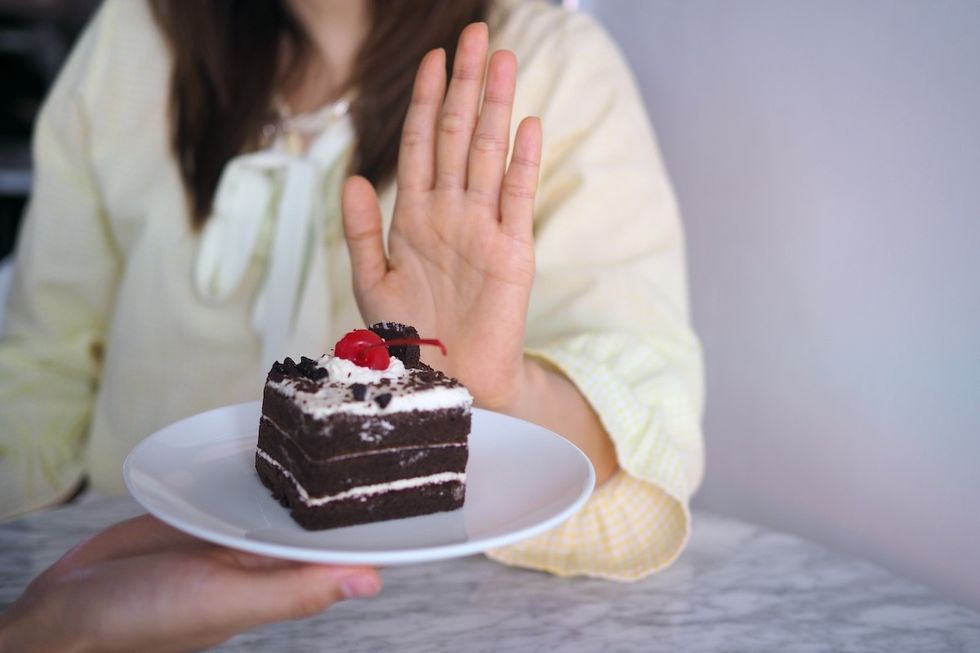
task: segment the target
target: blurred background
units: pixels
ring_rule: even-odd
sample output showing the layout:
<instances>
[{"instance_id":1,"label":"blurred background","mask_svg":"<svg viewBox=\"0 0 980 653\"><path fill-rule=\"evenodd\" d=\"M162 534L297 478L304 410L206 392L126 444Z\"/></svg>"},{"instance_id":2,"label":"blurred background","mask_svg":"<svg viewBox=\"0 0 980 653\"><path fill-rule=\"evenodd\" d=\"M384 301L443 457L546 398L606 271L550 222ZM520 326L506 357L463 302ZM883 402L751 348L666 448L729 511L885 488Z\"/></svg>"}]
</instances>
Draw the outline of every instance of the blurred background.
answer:
<instances>
[{"instance_id":1,"label":"blurred background","mask_svg":"<svg viewBox=\"0 0 980 653\"><path fill-rule=\"evenodd\" d=\"M687 231L694 322L706 349L708 397L705 427L709 466L697 506L787 530L876 561L980 609L980 3L973 0L744 0L581 0L581 9L595 15L620 43L639 80L680 203Z\"/></svg>"},{"instance_id":2,"label":"blurred background","mask_svg":"<svg viewBox=\"0 0 980 653\"><path fill-rule=\"evenodd\" d=\"M595 16L615 38L633 68L660 141L686 223L694 323L705 345L708 391L706 422L708 472L695 506L806 536L839 551L868 558L980 610L980 37L980 3L975 0L579 0L564 3ZM0 58L6 88L0 106L0 259L9 251L30 182L29 132L39 102L94 1L0 0ZM0 304L6 274L0 271Z\"/></svg>"},{"instance_id":3,"label":"blurred background","mask_svg":"<svg viewBox=\"0 0 980 653\"><path fill-rule=\"evenodd\" d=\"M44 96L85 22L98 4L98 0L0 0L0 67L3 83L3 94L0 100L0 260L8 255L13 247L17 228L31 185L30 136L35 116Z\"/></svg>"}]
</instances>

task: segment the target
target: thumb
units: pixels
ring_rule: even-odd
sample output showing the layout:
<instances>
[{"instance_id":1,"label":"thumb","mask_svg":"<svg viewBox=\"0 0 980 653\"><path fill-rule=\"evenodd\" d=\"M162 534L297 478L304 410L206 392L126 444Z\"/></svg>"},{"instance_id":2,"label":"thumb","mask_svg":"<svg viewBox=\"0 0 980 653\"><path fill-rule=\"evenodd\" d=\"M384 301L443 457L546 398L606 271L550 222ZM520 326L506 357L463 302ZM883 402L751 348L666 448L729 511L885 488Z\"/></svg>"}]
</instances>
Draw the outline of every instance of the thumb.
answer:
<instances>
[{"instance_id":1,"label":"thumb","mask_svg":"<svg viewBox=\"0 0 980 653\"><path fill-rule=\"evenodd\" d=\"M351 260L354 289L359 294L369 290L383 279L388 267L383 244L380 211L377 194L369 181L363 177L354 176L347 179L343 188L342 205L344 234Z\"/></svg>"},{"instance_id":2,"label":"thumb","mask_svg":"<svg viewBox=\"0 0 980 653\"><path fill-rule=\"evenodd\" d=\"M307 564L276 568L243 570L237 574L237 591L226 592L229 602L235 597L247 597L249 616L245 618L253 624L304 618L318 614L337 602L348 598L365 598L377 594L381 587L381 582L376 570L369 567L341 567Z\"/></svg>"}]
</instances>

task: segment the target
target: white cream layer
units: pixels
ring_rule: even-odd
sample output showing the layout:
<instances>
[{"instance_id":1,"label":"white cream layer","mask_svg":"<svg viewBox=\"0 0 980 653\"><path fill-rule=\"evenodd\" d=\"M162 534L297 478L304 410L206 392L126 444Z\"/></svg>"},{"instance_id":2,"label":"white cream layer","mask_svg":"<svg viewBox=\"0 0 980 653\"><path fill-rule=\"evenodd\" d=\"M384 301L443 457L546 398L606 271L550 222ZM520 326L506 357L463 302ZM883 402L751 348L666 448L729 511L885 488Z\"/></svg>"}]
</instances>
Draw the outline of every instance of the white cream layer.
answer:
<instances>
[{"instance_id":1,"label":"white cream layer","mask_svg":"<svg viewBox=\"0 0 980 653\"><path fill-rule=\"evenodd\" d=\"M312 507L325 505L332 502L346 499L420 487L432 484L439 484L454 481L465 483L466 474L457 472L444 472L427 476L404 479L383 483L356 487L338 494L321 497L310 497L304 487L300 485L293 475L263 450L258 448L257 455L276 468L293 483L303 504Z\"/></svg>"},{"instance_id":2,"label":"white cream layer","mask_svg":"<svg viewBox=\"0 0 980 653\"><path fill-rule=\"evenodd\" d=\"M366 416L372 416L417 410L425 411L472 406L473 399L468 390L462 385L451 387L437 385L422 390L406 387L411 381L412 371L406 369L400 360L394 357L386 370L377 371L358 366L351 362L325 354L318 362L319 366L328 370L329 376L315 392L298 391L295 380L288 378L268 384L288 397L292 397L304 412L316 419L323 419L338 413ZM352 401L346 400L350 386L356 383L369 385L369 392L364 401ZM383 408L373 399L380 393L390 394L391 400ZM383 387L370 385L384 379L390 380L390 385Z\"/></svg>"}]
</instances>

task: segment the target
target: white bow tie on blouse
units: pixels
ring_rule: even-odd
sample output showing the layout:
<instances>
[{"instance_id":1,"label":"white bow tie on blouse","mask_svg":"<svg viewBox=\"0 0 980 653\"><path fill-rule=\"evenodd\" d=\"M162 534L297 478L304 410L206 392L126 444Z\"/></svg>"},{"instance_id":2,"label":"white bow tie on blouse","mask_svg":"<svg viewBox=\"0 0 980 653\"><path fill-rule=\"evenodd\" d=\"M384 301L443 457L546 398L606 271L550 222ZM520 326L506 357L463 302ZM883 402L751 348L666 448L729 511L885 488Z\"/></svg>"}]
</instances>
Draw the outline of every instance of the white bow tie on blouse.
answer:
<instances>
[{"instance_id":1,"label":"white bow tie on blouse","mask_svg":"<svg viewBox=\"0 0 980 653\"><path fill-rule=\"evenodd\" d=\"M206 301L217 303L227 300L240 285L261 241L271 237L265 274L252 308L251 326L262 342L262 362L264 367L285 356L299 353L294 343L317 342L325 334L330 298L319 284L311 284L319 290L302 298L304 281L310 275L320 274L325 280L327 274L322 247L315 247L322 230L313 216L322 213L324 180L334 165L345 159L354 138L354 131L347 112L348 101L342 100L313 114L293 119L301 130L309 130L312 120L322 129L305 154L300 151L297 134L289 130L290 120L268 149L232 158L224 169L216 191L212 211L203 230L195 263L194 282L197 290ZM262 239L263 232L271 234Z\"/></svg>"}]
</instances>

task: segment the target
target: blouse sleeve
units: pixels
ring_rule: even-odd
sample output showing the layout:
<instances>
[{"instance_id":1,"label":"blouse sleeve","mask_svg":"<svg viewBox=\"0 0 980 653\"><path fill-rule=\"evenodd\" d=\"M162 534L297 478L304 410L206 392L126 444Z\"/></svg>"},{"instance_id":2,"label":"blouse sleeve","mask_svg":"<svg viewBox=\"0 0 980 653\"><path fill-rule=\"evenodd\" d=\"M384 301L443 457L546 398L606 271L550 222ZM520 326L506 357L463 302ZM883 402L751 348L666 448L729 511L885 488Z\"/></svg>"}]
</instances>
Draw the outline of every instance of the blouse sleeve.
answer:
<instances>
[{"instance_id":1,"label":"blouse sleeve","mask_svg":"<svg viewBox=\"0 0 980 653\"><path fill-rule=\"evenodd\" d=\"M620 470L597 490L583 509L564 524L536 538L488 553L495 560L564 575L585 575L620 580L635 580L666 566L676 558L688 539L691 523L688 501L700 482L703 466L701 416L703 400L701 350L689 324L683 236L675 200L632 76L614 44L588 17L568 14L528 51L517 55L522 67L518 94L524 94L524 112L541 115L545 140L535 220L537 271L528 320L528 352L565 374L589 401L615 445Z\"/></svg>"},{"instance_id":2,"label":"blouse sleeve","mask_svg":"<svg viewBox=\"0 0 980 653\"><path fill-rule=\"evenodd\" d=\"M55 503L73 491L83 476L83 449L99 372L101 351L119 267L118 255L110 238L94 177L89 166L85 93L92 90L104 49L101 34L106 28L108 9L104 8L82 36L46 101L34 131L34 185L15 255L14 275L0 347L0 519Z\"/></svg>"}]
</instances>

